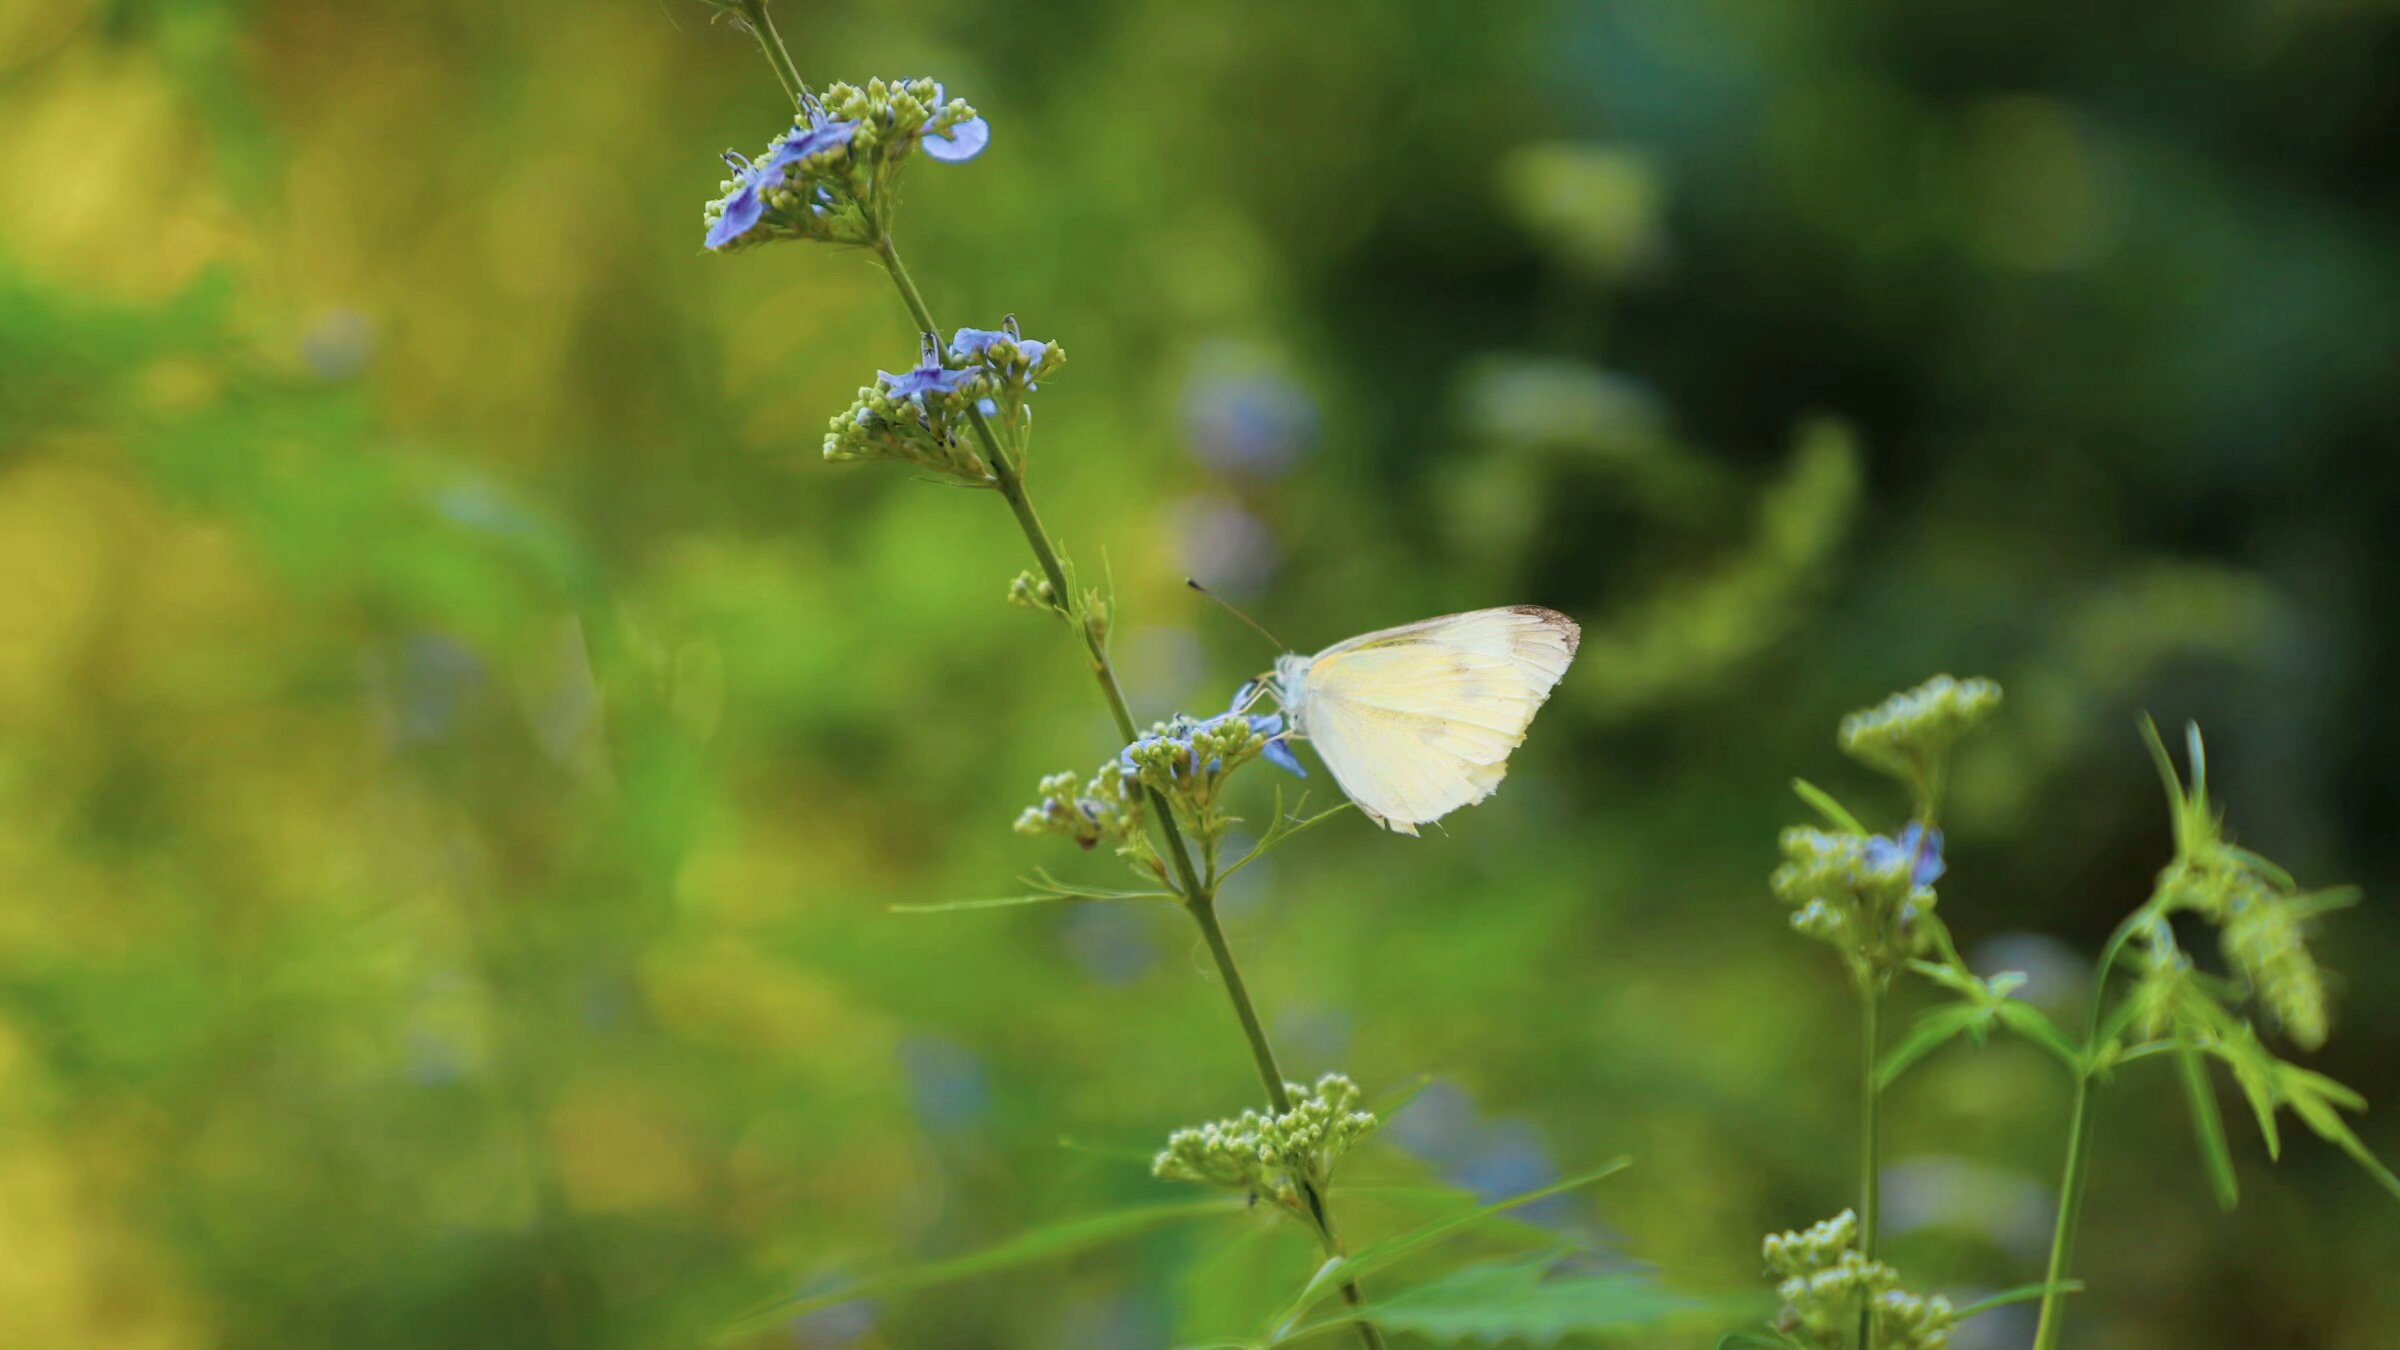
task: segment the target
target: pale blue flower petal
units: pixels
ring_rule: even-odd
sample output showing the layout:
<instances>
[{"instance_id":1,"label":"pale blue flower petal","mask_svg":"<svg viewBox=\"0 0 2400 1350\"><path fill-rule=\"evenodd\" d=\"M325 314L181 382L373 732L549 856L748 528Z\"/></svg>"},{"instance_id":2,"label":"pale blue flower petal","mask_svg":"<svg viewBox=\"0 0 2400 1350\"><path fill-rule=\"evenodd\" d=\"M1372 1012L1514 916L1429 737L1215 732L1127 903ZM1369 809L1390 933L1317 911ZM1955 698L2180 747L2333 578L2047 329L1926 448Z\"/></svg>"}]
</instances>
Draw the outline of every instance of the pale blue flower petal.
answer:
<instances>
[{"instance_id":1,"label":"pale blue flower petal","mask_svg":"<svg viewBox=\"0 0 2400 1350\"><path fill-rule=\"evenodd\" d=\"M990 136L989 124L979 116L956 125L946 133L923 136L922 145L926 155L939 161L953 163L969 161L986 149Z\"/></svg>"}]
</instances>

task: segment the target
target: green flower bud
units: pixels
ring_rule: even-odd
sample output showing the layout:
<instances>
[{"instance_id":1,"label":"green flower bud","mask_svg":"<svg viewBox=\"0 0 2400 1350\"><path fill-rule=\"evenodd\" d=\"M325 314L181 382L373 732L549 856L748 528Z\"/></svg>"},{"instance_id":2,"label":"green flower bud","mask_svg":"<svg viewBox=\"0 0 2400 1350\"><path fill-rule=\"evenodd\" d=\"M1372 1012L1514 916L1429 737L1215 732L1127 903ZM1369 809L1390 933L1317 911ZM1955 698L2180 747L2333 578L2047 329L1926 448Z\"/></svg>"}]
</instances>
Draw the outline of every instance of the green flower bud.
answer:
<instances>
[{"instance_id":1,"label":"green flower bud","mask_svg":"<svg viewBox=\"0 0 2400 1350\"><path fill-rule=\"evenodd\" d=\"M1907 784L1923 798L1936 789L1947 752L1958 739L1987 720L2000 707L2001 687L1987 678L1958 679L1940 674L1917 688L1892 695L1879 705L1847 715L1840 725L1838 740L1844 753Z\"/></svg>"},{"instance_id":2,"label":"green flower bud","mask_svg":"<svg viewBox=\"0 0 2400 1350\"><path fill-rule=\"evenodd\" d=\"M1175 1131L1153 1163L1153 1174L1164 1179L1196 1181L1267 1198L1299 1214L1301 1190L1326 1184L1340 1158L1379 1126L1378 1117L1357 1108L1359 1088L1343 1074L1326 1074L1312 1088L1288 1083L1290 1110L1271 1115L1248 1109L1235 1118Z\"/></svg>"}]
</instances>

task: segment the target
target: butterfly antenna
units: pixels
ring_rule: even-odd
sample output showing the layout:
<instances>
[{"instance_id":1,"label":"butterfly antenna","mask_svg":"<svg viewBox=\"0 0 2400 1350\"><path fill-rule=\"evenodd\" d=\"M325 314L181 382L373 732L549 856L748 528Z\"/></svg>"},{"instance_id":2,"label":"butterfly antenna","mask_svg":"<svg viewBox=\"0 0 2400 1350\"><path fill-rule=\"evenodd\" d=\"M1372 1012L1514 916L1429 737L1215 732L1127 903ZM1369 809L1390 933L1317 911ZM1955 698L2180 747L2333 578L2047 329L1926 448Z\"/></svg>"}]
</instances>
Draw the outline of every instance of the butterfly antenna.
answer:
<instances>
[{"instance_id":1,"label":"butterfly antenna","mask_svg":"<svg viewBox=\"0 0 2400 1350\"><path fill-rule=\"evenodd\" d=\"M1272 643L1279 653L1289 649L1267 629L1233 604L1210 591L1195 579L1186 577L1186 586L1221 607Z\"/></svg>"}]
</instances>

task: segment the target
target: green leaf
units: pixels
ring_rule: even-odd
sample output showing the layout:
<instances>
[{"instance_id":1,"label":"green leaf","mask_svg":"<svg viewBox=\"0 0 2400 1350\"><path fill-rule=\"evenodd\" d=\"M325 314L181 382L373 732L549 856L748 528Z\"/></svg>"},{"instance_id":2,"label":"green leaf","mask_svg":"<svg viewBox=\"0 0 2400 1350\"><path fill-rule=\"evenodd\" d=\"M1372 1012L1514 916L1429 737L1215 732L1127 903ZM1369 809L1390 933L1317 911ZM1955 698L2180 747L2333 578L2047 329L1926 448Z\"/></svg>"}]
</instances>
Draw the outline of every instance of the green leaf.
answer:
<instances>
[{"instance_id":1,"label":"green leaf","mask_svg":"<svg viewBox=\"0 0 2400 1350\"><path fill-rule=\"evenodd\" d=\"M1959 1002L1939 1006L1920 1015L1907 1034L1887 1052L1877 1069L1876 1082L1879 1090L1888 1086L1916 1062L1961 1034L1988 1026L1992 1011L1974 1002Z\"/></svg>"},{"instance_id":2,"label":"green leaf","mask_svg":"<svg viewBox=\"0 0 2400 1350\"><path fill-rule=\"evenodd\" d=\"M1554 1249L1470 1266L1361 1308L1347 1309L1288 1334L1287 1342L1370 1319L1384 1331L1409 1333L1439 1342L1470 1341L1494 1345L1519 1342L1548 1346L1567 1336L1649 1326L1702 1308L1699 1302L1657 1287L1642 1275L1626 1272L1557 1274L1562 1253Z\"/></svg>"},{"instance_id":3,"label":"green leaf","mask_svg":"<svg viewBox=\"0 0 2400 1350\"><path fill-rule=\"evenodd\" d=\"M1954 1316L1962 1321L2003 1306L2036 1300L2055 1290L2064 1293L2080 1293L2087 1287L2080 1280L2064 1280L2053 1284L2028 1284L1997 1293L1957 1309Z\"/></svg>"},{"instance_id":4,"label":"green leaf","mask_svg":"<svg viewBox=\"0 0 2400 1350\"><path fill-rule=\"evenodd\" d=\"M2200 1048L2215 1056L2227 1065L2252 1108L2271 1158L2280 1158L2280 1139L2275 1116L2279 1098L2275 1069L2280 1065L2257 1040L2254 1032L2245 1024L2240 1026L2236 1035L2215 1037L2200 1042Z\"/></svg>"},{"instance_id":5,"label":"green leaf","mask_svg":"<svg viewBox=\"0 0 2400 1350\"><path fill-rule=\"evenodd\" d=\"M2295 895L2286 901L2287 909L2295 921L2305 920L2353 906L2360 901L2362 893L2357 886L2339 886L2323 890Z\"/></svg>"},{"instance_id":6,"label":"green leaf","mask_svg":"<svg viewBox=\"0 0 2400 1350\"><path fill-rule=\"evenodd\" d=\"M2339 1114L2340 1110L2362 1111L2366 1103L2356 1092L2332 1079L2288 1063L2276 1061L2276 1087L2280 1096L2318 1136L2337 1145L2389 1192L2400 1199L2400 1178L2368 1149Z\"/></svg>"},{"instance_id":7,"label":"green leaf","mask_svg":"<svg viewBox=\"0 0 2400 1350\"><path fill-rule=\"evenodd\" d=\"M1215 883L1219 885L1282 843L1349 809L1350 804L1345 801L1312 816L1302 817L1284 812L1280 787L1277 791L1273 822L1252 848L1216 876ZM1294 805L1294 811L1305 805L1306 797L1305 793Z\"/></svg>"},{"instance_id":8,"label":"green leaf","mask_svg":"<svg viewBox=\"0 0 2400 1350\"><path fill-rule=\"evenodd\" d=\"M1346 1259L1330 1260L1314 1274L1277 1323L1288 1327L1319 1300L1343 1284L1368 1277L1432 1243L1514 1208L1595 1183L1630 1167L1631 1159L1622 1157L1554 1184L1514 1196L1378 1241Z\"/></svg>"},{"instance_id":9,"label":"green leaf","mask_svg":"<svg viewBox=\"0 0 2400 1350\"><path fill-rule=\"evenodd\" d=\"M1243 1213L1247 1207L1242 1198L1149 1205L1077 1218L1028 1232L980 1252L887 1272L807 1296L775 1301L749 1311L721 1333L724 1340L732 1340L778 1324L791 1317L862 1298L881 1297L993 1273L1082 1251L1193 1217Z\"/></svg>"},{"instance_id":10,"label":"green leaf","mask_svg":"<svg viewBox=\"0 0 2400 1350\"><path fill-rule=\"evenodd\" d=\"M1044 869L1019 879L1034 889L1028 894L1007 897L921 904L896 904L889 907L891 912L920 914L1001 909L1056 903L1135 902L1180 901L1184 898L1176 892L1163 890L1129 890L1103 886L1063 883Z\"/></svg>"},{"instance_id":11,"label":"green leaf","mask_svg":"<svg viewBox=\"0 0 2400 1350\"><path fill-rule=\"evenodd\" d=\"M1863 836L1868 832L1858 820L1830 795L1804 779L1794 778L1791 785L1796 794L1838 830Z\"/></svg>"},{"instance_id":12,"label":"green leaf","mask_svg":"<svg viewBox=\"0 0 2400 1350\"><path fill-rule=\"evenodd\" d=\"M2238 1187L2219 1109L2201 1055L2187 1044L2175 1053L2190 1109L2195 1137L2216 1199L2221 1209L2231 1211L2238 1203Z\"/></svg>"},{"instance_id":13,"label":"green leaf","mask_svg":"<svg viewBox=\"0 0 2400 1350\"><path fill-rule=\"evenodd\" d=\"M927 914L991 910L1053 904L1089 903L1150 900L1180 901L1181 897L1169 892L1154 892L1037 893L1005 897L914 904L894 904L888 907L892 913Z\"/></svg>"},{"instance_id":14,"label":"green leaf","mask_svg":"<svg viewBox=\"0 0 2400 1350\"><path fill-rule=\"evenodd\" d=\"M1808 1350L1805 1344L1779 1334L1745 1331L1726 1333L1717 1343L1717 1350Z\"/></svg>"},{"instance_id":15,"label":"green leaf","mask_svg":"<svg viewBox=\"0 0 2400 1350\"><path fill-rule=\"evenodd\" d=\"M2082 1053L2059 1027L2045 1014L2031 1005L2009 999L1997 1005L1997 1014L2003 1025L2058 1058L2072 1070L2080 1071L2083 1059Z\"/></svg>"}]
</instances>

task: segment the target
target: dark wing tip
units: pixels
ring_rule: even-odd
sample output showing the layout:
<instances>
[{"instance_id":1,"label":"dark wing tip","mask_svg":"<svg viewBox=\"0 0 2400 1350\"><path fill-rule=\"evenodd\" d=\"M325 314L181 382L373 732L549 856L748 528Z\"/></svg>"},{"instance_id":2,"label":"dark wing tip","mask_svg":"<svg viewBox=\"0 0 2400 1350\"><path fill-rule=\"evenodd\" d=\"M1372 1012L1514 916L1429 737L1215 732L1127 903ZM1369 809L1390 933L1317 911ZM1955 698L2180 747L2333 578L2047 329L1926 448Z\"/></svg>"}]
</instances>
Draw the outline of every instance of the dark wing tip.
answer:
<instances>
[{"instance_id":1,"label":"dark wing tip","mask_svg":"<svg viewBox=\"0 0 2400 1350\"><path fill-rule=\"evenodd\" d=\"M1579 648L1581 635L1580 625L1573 618L1550 608L1534 605L1516 605L1507 607L1509 612L1533 619L1551 628L1562 631L1571 658Z\"/></svg>"}]
</instances>

